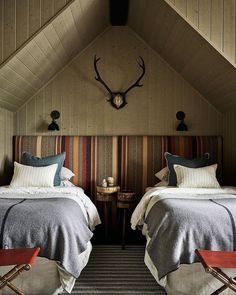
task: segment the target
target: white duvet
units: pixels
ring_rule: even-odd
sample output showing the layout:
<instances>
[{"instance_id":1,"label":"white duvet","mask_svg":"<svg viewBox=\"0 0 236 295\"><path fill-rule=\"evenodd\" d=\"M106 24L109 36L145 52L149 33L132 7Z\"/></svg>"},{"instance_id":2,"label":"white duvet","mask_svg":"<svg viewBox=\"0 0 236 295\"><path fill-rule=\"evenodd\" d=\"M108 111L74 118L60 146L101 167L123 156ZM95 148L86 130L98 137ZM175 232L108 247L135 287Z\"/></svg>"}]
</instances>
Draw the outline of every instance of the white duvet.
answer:
<instances>
[{"instance_id":1,"label":"white duvet","mask_svg":"<svg viewBox=\"0 0 236 295\"><path fill-rule=\"evenodd\" d=\"M89 226L91 230L94 230L95 226L101 223L98 213L97 209L88 196L86 196L83 189L79 187L59 187L61 186L51 188L29 187L24 187L12 188L8 186L2 186L0 189L0 198L18 198L33 199L38 198L36 199L47 198L67 198L72 199L77 202L80 206L85 216Z\"/></svg>"},{"instance_id":2,"label":"white duvet","mask_svg":"<svg viewBox=\"0 0 236 295\"><path fill-rule=\"evenodd\" d=\"M224 196L228 198L233 197L231 198L236 198L236 187L232 187L210 188L187 188L165 187L153 187L148 190L144 195L135 209L132 215L131 220L131 227L135 230L138 225L143 225L145 217L150 210L153 205L157 202L164 198L179 198L185 198L187 199L192 198L197 199L195 198L202 199L210 199L224 198Z\"/></svg>"}]
</instances>

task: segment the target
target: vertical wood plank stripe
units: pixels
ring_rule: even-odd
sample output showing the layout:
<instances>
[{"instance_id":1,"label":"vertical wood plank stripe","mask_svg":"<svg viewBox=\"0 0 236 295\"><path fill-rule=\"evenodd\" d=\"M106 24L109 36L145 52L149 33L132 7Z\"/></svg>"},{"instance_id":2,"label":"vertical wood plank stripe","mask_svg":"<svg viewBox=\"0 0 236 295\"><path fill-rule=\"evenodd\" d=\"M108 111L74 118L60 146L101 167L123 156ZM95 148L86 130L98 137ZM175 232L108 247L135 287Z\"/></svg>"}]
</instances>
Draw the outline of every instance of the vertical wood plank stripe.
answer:
<instances>
[{"instance_id":1,"label":"vertical wood plank stripe","mask_svg":"<svg viewBox=\"0 0 236 295\"><path fill-rule=\"evenodd\" d=\"M87 141L86 137L83 137L82 142L82 167L80 167L80 173L82 173L82 187L85 188L86 188L87 178L87 165L88 161L87 156Z\"/></svg>"},{"instance_id":2,"label":"vertical wood plank stripe","mask_svg":"<svg viewBox=\"0 0 236 295\"><path fill-rule=\"evenodd\" d=\"M117 148L118 140L117 136L113 136L112 139L112 176L114 177L116 184L117 182L117 170L118 156L118 152Z\"/></svg>"},{"instance_id":3,"label":"vertical wood plank stripe","mask_svg":"<svg viewBox=\"0 0 236 295\"><path fill-rule=\"evenodd\" d=\"M125 166L125 151L126 153L125 144L125 136L122 136L121 141L122 146L121 149L121 182L120 184L122 188L125 187L125 179L126 175Z\"/></svg>"},{"instance_id":4,"label":"vertical wood plank stripe","mask_svg":"<svg viewBox=\"0 0 236 295\"><path fill-rule=\"evenodd\" d=\"M66 155L65 161L64 163L65 167L69 168L69 163L70 163L69 159L70 143L70 138L71 137L67 136L65 138L65 150L67 157Z\"/></svg>"},{"instance_id":5,"label":"vertical wood plank stripe","mask_svg":"<svg viewBox=\"0 0 236 295\"><path fill-rule=\"evenodd\" d=\"M147 136L143 136L143 166L142 164L143 174L142 178L143 182L143 188L147 187L147 177L148 161L148 141Z\"/></svg>"},{"instance_id":6,"label":"vertical wood plank stripe","mask_svg":"<svg viewBox=\"0 0 236 295\"><path fill-rule=\"evenodd\" d=\"M55 139L55 152L57 155L58 151L58 145L59 147L58 143L58 139L59 141L58 136L56 136Z\"/></svg>"},{"instance_id":7,"label":"vertical wood plank stripe","mask_svg":"<svg viewBox=\"0 0 236 295\"><path fill-rule=\"evenodd\" d=\"M197 157L201 152L200 145L200 139L198 136L196 139L197 145L197 149L196 147L197 152L197 156L196 154Z\"/></svg>"},{"instance_id":8,"label":"vertical wood plank stripe","mask_svg":"<svg viewBox=\"0 0 236 295\"><path fill-rule=\"evenodd\" d=\"M73 157L72 161L73 165L73 171L75 175L73 179L75 180L73 181L76 186L78 186L78 180L79 168L78 164L79 160L78 158L79 152L79 139L76 135L74 138L73 145ZM80 174L82 172L81 170Z\"/></svg>"},{"instance_id":9,"label":"vertical wood plank stripe","mask_svg":"<svg viewBox=\"0 0 236 295\"><path fill-rule=\"evenodd\" d=\"M90 178L91 186L91 197L95 199L96 188L97 180L97 170L99 169L98 164L97 158L97 154L98 140L97 136L92 136L91 139L91 180Z\"/></svg>"},{"instance_id":10,"label":"vertical wood plank stripe","mask_svg":"<svg viewBox=\"0 0 236 295\"><path fill-rule=\"evenodd\" d=\"M62 152L62 136L56 136L55 139L55 153L58 154Z\"/></svg>"},{"instance_id":11,"label":"vertical wood plank stripe","mask_svg":"<svg viewBox=\"0 0 236 295\"><path fill-rule=\"evenodd\" d=\"M42 136L37 136L36 141L36 155L37 157L41 157L42 145Z\"/></svg>"},{"instance_id":12,"label":"vertical wood plank stripe","mask_svg":"<svg viewBox=\"0 0 236 295\"><path fill-rule=\"evenodd\" d=\"M184 157L185 153L185 142L184 137L180 136L179 139L179 155L182 157Z\"/></svg>"},{"instance_id":13,"label":"vertical wood plank stripe","mask_svg":"<svg viewBox=\"0 0 236 295\"><path fill-rule=\"evenodd\" d=\"M126 146L125 151L125 168L126 172L125 179L125 188L126 190L129 186L128 185L128 157L129 151L128 153L129 147L129 138L127 135L125 138L126 143L125 148Z\"/></svg>"},{"instance_id":14,"label":"vertical wood plank stripe","mask_svg":"<svg viewBox=\"0 0 236 295\"><path fill-rule=\"evenodd\" d=\"M167 136L163 136L161 137L161 141L162 157L162 167L166 166L166 160L164 156L164 153L168 151L168 143Z\"/></svg>"},{"instance_id":15,"label":"vertical wood plank stripe","mask_svg":"<svg viewBox=\"0 0 236 295\"><path fill-rule=\"evenodd\" d=\"M22 136L20 136L19 141L19 162L21 162L22 148Z\"/></svg>"},{"instance_id":16,"label":"vertical wood plank stripe","mask_svg":"<svg viewBox=\"0 0 236 295\"><path fill-rule=\"evenodd\" d=\"M127 162L128 144L128 140L127 136L122 136L122 141L121 158L122 162L121 169L121 187L122 189L126 189L127 183Z\"/></svg>"},{"instance_id":17,"label":"vertical wood plank stripe","mask_svg":"<svg viewBox=\"0 0 236 295\"><path fill-rule=\"evenodd\" d=\"M187 138L188 144L188 148L187 148L189 152L189 158L193 158L193 140L192 136L191 136Z\"/></svg>"},{"instance_id":18,"label":"vertical wood plank stripe","mask_svg":"<svg viewBox=\"0 0 236 295\"><path fill-rule=\"evenodd\" d=\"M90 173L90 178L89 182L92 183L92 182L95 177L94 171L96 170L94 169L95 163L95 150L94 152L95 148L95 137L93 136L91 136L91 152L90 156L91 160L90 165L91 172ZM92 185L91 187L91 195L92 197L94 193L93 190Z\"/></svg>"},{"instance_id":19,"label":"vertical wood plank stripe","mask_svg":"<svg viewBox=\"0 0 236 295\"><path fill-rule=\"evenodd\" d=\"M16 139L15 143L16 143L15 149L14 160L18 162L22 161L21 160L22 149L21 151L22 143L21 145L22 136L17 136Z\"/></svg>"},{"instance_id":20,"label":"vertical wood plank stripe","mask_svg":"<svg viewBox=\"0 0 236 295\"><path fill-rule=\"evenodd\" d=\"M95 140L94 144L95 142L94 155L94 164L95 162L94 171L94 175L93 190L93 195L95 196L96 191L97 177L97 172L99 168L98 165L98 140L99 142L98 136L95 136Z\"/></svg>"}]
</instances>

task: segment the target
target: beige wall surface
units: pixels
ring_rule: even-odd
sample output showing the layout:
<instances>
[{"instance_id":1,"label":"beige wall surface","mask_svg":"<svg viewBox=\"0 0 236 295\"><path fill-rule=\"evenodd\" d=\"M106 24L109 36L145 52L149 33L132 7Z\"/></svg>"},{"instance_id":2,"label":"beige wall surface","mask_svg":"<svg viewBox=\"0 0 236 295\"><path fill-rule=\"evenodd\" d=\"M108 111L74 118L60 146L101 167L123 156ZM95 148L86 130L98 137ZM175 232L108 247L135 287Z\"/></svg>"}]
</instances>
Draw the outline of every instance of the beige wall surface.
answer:
<instances>
[{"instance_id":1,"label":"beige wall surface","mask_svg":"<svg viewBox=\"0 0 236 295\"><path fill-rule=\"evenodd\" d=\"M50 134L55 135L101 135L164 134L168 135L177 134L176 129L177 121L175 116L177 111L181 110L186 113L186 122L189 128L187 135L213 135L222 133L222 115L211 105L155 52L128 27L111 27L91 43L89 47L78 56L69 64L52 80L21 108L17 111L15 121L15 133L22 135ZM94 79L95 75L93 65L94 54L101 58L98 67L103 78L113 91L124 91L136 80L140 72L137 62L139 56L143 56L146 66L146 73L142 81L144 87L132 89L127 95L127 105L119 110L113 109L107 100L108 95L104 87ZM55 109L61 112L61 116L58 122L60 126L60 132L47 132L47 126L50 122L50 112Z\"/></svg>"},{"instance_id":2,"label":"beige wall surface","mask_svg":"<svg viewBox=\"0 0 236 295\"><path fill-rule=\"evenodd\" d=\"M4 61L8 57L39 29L62 8L71 0L0 0L0 63Z\"/></svg>"},{"instance_id":3,"label":"beige wall surface","mask_svg":"<svg viewBox=\"0 0 236 295\"><path fill-rule=\"evenodd\" d=\"M14 117L12 112L5 110L0 108L0 127L1 125L0 134L0 185L6 184L9 182L11 170L11 169L8 168L11 167L12 163L11 164L12 158L12 147L13 125L13 119Z\"/></svg>"},{"instance_id":4,"label":"beige wall surface","mask_svg":"<svg viewBox=\"0 0 236 295\"><path fill-rule=\"evenodd\" d=\"M236 0L164 0L174 9L187 21L209 42L236 67Z\"/></svg>"}]
</instances>

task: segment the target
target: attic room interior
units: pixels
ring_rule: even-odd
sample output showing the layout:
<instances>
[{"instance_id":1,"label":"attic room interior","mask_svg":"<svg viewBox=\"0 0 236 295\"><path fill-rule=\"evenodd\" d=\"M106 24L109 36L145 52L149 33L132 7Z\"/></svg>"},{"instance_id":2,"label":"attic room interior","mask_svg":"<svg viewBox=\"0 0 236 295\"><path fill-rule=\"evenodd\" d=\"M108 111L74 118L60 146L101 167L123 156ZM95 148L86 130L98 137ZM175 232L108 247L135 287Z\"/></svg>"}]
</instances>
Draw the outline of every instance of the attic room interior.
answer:
<instances>
[{"instance_id":1,"label":"attic room interior","mask_svg":"<svg viewBox=\"0 0 236 295\"><path fill-rule=\"evenodd\" d=\"M234 130L236 121L236 0L0 0L0 199L0 295L11 294L49 295L66 294L132 294L185 295L236 294L236 253L236 134Z\"/></svg>"}]
</instances>

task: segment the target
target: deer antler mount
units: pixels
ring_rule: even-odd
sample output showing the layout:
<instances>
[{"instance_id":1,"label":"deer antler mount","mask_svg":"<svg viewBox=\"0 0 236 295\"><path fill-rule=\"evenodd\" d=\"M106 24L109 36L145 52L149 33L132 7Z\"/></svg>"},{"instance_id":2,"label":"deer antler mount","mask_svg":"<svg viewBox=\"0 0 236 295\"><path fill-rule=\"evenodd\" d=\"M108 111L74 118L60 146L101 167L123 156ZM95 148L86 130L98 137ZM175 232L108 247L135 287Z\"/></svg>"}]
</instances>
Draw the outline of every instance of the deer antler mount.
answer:
<instances>
[{"instance_id":1,"label":"deer antler mount","mask_svg":"<svg viewBox=\"0 0 236 295\"><path fill-rule=\"evenodd\" d=\"M94 59L94 67L96 74L95 79L103 85L109 93L110 97L108 100L114 108L119 109L123 108L127 103L126 100L126 96L129 91L135 87L141 87L144 85L139 83L143 77L145 73L145 64L143 59L140 55L140 61L138 61L138 64L139 66L142 70L142 72L137 80L129 87L128 87L126 91L122 92L112 92L111 90L101 77L98 70L97 65L97 64L100 59L101 58L97 58L95 54Z\"/></svg>"}]
</instances>

